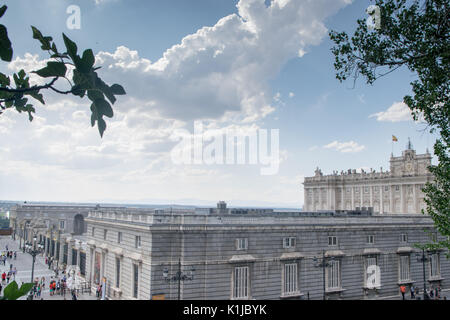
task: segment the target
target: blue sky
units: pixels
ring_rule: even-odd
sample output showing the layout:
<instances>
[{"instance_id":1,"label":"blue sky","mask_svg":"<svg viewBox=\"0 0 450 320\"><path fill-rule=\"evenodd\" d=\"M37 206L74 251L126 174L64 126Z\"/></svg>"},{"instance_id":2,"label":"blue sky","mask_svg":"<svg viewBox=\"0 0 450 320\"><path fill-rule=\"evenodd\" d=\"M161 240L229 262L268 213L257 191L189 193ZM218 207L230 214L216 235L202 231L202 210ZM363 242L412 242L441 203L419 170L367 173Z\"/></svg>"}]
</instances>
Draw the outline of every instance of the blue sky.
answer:
<instances>
[{"instance_id":1,"label":"blue sky","mask_svg":"<svg viewBox=\"0 0 450 320\"><path fill-rule=\"evenodd\" d=\"M6 2L8 10L0 22L7 26L14 49L13 62L0 64L1 71L10 74L23 68L29 72L45 65L46 56L32 38L30 24L38 27L44 35L51 35L62 49L61 31L73 39L81 50L92 48L98 65L102 65L99 74L109 83L121 83L128 92L114 105L115 117L109 121L103 140L89 123L89 105L84 100L48 94L46 106L36 104L36 119L30 124L25 115L7 112L0 117L0 131L4 138L0 143L0 200L168 203L212 205L219 200L225 200L231 205L301 207L303 203L302 177L313 175L317 165L326 174L351 168L388 169L393 133L400 139L394 146L394 154L399 155L410 137L418 153L424 153L427 147L432 151L434 137L423 130L424 124L414 123L401 102L404 95L410 93L410 83L415 77L406 70L398 70L369 86L362 79L340 83L335 78L328 29L352 31L357 18L363 18L370 1L326 0L278 0L274 2L259 0L223 1L219 0L163 1L117 0L45 1L14 0ZM170 153L175 144L171 136L177 130L193 131L193 123L201 119L208 130L219 132L226 130L279 129L280 166L276 175L260 175L260 165L176 165L171 161ZM81 11L81 30L69 30L66 26L67 6L77 4Z\"/></svg>"}]
</instances>

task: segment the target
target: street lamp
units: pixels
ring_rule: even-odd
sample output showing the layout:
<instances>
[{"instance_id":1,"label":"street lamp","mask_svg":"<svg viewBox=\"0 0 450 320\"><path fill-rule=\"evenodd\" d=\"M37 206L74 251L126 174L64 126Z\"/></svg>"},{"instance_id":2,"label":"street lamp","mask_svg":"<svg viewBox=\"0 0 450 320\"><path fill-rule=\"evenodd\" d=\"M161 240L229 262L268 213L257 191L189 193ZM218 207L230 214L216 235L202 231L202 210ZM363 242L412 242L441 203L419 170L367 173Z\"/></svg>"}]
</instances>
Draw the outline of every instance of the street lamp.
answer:
<instances>
[{"instance_id":1,"label":"street lamp","mask_svg":"<svg viewBox=\"0 0 450 320\"><path fill-rule=\"evenodd\" d=\"M163 276L166 282L173 282L177 281L178 283L178 300L180 300L180 285L181 281L192 281L194 278L194 273L195 269L192 265L188 275L184 274L183 274L181 270L181 259L179 259L178 268L178 270L176 274L172 276L169 276L168 269L166 266L163 271Z\"/></svg>"},{"instance_id":2,"label":"street lamp","mask_svg":"<svg viewBox=\"0 0 450 320\"><path fill-rule=\"evenodd\" d=\"M32 257L32 268L31 279L31 283L35 282L34 281L34 267L36 255L40 252L36 249L36 244L37 238L35 234L33 237L33 246L30 244L28 245L29 251Z\"/></svg>"},{"instance_id":3,"label":"street lamp","mask_svg":"<svg viewBox=\"0 0 450 320\"><path fill-rule=\"evenodd\" d=\"M317 257L313 257L314 267L321 267L323 270L323 300L326 300L326 293L325 276L326 268L331 266L331 264L327 261L334 261L334 259L333 257L329 258L325 257L325 251L323 251L322 254L322 259L320 263L319 262Z\"/></svg>"},{"instance_id":4,"label":"street lamp","mask_svg":"<svg viewBox=\"0 0 450 320\"><path fill-rule=\"evenodd\" d=\"M422 248L422 254L418 253L416 253L416 258L418 262L422 262L423 266L423 298L425 301L426 297L426 280L425 263L427 260L428 262L430 258L429 257L425 255L425 250L426 249Z\"/></svg>"}]
</instances>

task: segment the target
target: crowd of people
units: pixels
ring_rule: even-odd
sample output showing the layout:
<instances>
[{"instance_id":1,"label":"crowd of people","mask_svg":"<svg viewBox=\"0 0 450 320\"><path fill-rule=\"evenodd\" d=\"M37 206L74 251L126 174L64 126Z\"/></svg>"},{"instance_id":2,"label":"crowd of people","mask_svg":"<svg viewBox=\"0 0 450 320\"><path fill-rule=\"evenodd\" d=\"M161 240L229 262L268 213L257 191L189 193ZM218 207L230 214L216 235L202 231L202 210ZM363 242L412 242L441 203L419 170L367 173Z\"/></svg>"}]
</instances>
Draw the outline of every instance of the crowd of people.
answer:
<instances>
[{"instance_id":1,"label":"crowd of people","mask_svg":"<svg viewBox=\"0 0 450 320\"><path fill-rule=\"evenodd\" d=\"M439 284L438 285L434 287L432 285L429 289L425 289L425 293L424 298L426 300L440 300L441 298L441 288ZM417 299L417 300L421 299L420 292L420 290L418 286L411 286L410 289L410 298L413 299ZM402 295L402 299L405 300L406 289L406 288L405 284L399 287ZM447 300L445 296L443 296L443 300Z\"/></svg>"}]
</instances>

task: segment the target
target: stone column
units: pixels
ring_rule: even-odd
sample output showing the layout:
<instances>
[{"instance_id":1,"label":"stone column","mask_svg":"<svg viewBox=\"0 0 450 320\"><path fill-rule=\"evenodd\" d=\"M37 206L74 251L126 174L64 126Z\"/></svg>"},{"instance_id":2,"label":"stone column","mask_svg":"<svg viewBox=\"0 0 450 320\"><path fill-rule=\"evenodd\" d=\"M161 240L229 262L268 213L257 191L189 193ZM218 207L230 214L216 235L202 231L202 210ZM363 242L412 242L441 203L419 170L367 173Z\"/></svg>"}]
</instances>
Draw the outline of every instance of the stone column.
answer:
<instances>
[{"instance_id":1,"label":"stone column","mask_svg":"<svg viewBox=\"0 0 450 320\"><path fill-rule=\"evenodd\" d=\"M355 209L354 196L354 188L355 188L353 184L351 187L351 203L352 207L351 210L354 210Z\"/></svg>"},{"instance_id":2,"label":"stone column","mask_svg":"<svg viewBox=\"0 0 450 320\"><path fill-rule=\"evenodd\" d=\"M72 249L74 248L75 244L75 240L72 238L71 237L68 243L68 250L67 261L67 265L72 265Z\"/></svg>"},{"instance_id":3,"label":"stone column","mask_svg":"<svg viewBox=\"0 0 450 320\"><path fill-rule=\"evenodd\" d=\"M319 210L322 209L322 188L319 187L318 189L319 191L319 208L318 208ZM316 209L317 211L317 208Z\"/></svg>"},{"instance_id":4,"label":"stone column","mask_svg":"<svg viewBox=\"0 0 450 320\"><path fill-rule=\"evenodd\" d=\"M341 188L341 210L344 210L345 209L344 198L344 191L345 189L343 185Z\"/></svg>"},{"instance_id":5,"label":"stone column","mask_svg":"<svg viewBox=\"0 0 450 320\"><path fill-rule=\"evenodd\" d=\"M405 206L404 188L404 186L402 183L400 186L400 207L401 213L406 213Z\"/></svg>"},{"instance_id":6,"label":"stone column","mask_svg":"<svg viewBox=\"0 0 450 320\"><path fill-rule=\"evenodd\" d=\"M370 190L369 188L370 196L370 207L373 207L373 186L369 186Z\"/></svg>"},{"instance_id":7,"label":"stone column","mask_svg":"<svg viewBox=\"0 0 450 320\"><path fill-rule=\"evenodd\" d=\"M414 203L413 207L414 213L419 213L417 201L416 194L416 185L414 184L412 185L413 189L413 205Z\"/></svg>"},{"instance_id":8,"label":"stone column","mask_svg":"<svg viewBox=\"0 0 450 320\"><path fill-rule=\"evenodd\" d=\"M380 187L380 214L383 214L384 212L384 208L383 195L383 191L384 187L382 184Z\"/></svg>"},{"instance_id":9,"label":"stone column","mask_svg":"<svg viewBox=\"0 0 450 320\"><path fill-rule=\"evenodd\" d=\"M360 190L360 208L364 207L363 206L363 199L364 187L360 187L359 192Z\"/></svg>"},{"instance_id":10,"label":"stone column","mask_svg":"<svg viewBox=\"0 0 450 320\"><path fill-rule=\"evenodd\" d=\"M394 198L394 194L393 185L388 186L390 187L390 209L391 213L395 213Z\"/></svg>"}]
</instances>

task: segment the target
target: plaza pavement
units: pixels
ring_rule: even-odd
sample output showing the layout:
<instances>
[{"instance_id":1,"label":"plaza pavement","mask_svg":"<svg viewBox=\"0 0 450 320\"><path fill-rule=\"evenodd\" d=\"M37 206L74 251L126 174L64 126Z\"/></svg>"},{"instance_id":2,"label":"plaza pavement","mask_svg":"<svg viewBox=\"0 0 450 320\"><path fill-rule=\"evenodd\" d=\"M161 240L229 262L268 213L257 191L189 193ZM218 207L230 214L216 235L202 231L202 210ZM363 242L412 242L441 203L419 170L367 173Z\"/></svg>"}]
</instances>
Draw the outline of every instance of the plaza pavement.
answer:
<instances>
[{"instance_id":1,"label":"plaza pavement","mask_svg":"<svg viewBox=\"0 0 450 320\"><path fill-rule=\"evenodd\" d=\"M22 282L31 282L32 264L32 256L28 253L23 253L23 251L19 249L19 240L13 240L11 236L0 236L0 252L6 251L6 244L9 250L17 251L17 259L7 259L6 265L0 264L0 274L5 271L7 273L10 269L10 263L17 269L15 280L20 288ZM45 258L42 253L36 256L34 268L34 278L40 277L45 277L45 290L42 291L40 298L35 298L38 300L42 299L45 300L71 300L71 296L69 292L64 296L58 295L50 296L48 287L51 280L55 280L55 272L49 269L45 262ZM95 294L88 295L88 293L82 294L78 294L78 300L96 300ZM25 300L26 296L19 298L19 300ZM6 281L2 288L4 289L7 286ZM3 290L2 291L0 295L3 295Z\"/></svg>"}]
</instances>

